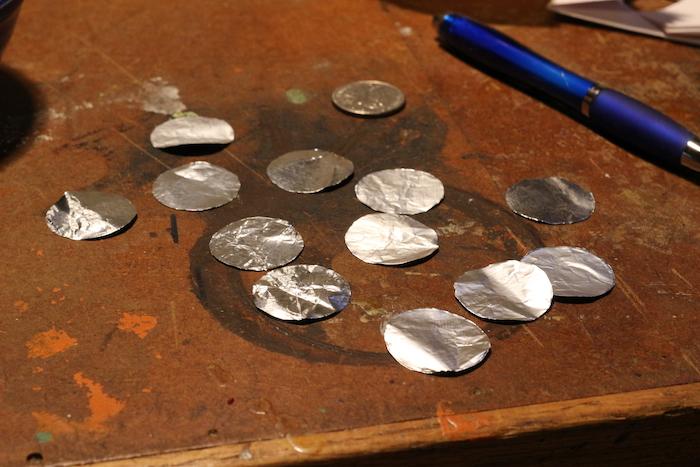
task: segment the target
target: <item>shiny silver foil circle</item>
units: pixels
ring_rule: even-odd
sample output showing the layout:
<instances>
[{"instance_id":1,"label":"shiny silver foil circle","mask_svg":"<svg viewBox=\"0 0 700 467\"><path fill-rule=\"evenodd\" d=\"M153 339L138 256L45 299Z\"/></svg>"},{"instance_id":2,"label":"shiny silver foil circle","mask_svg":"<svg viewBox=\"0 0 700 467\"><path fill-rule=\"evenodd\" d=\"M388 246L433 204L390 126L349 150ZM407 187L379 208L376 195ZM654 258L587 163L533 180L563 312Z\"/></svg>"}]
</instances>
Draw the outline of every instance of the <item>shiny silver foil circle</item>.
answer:
<instances>
[{"instance_id":1,"label":"shiny silver foil circle","mask_svg":"<svg viewBox=\"0 0 700 467\"><path fill-rule=\"evenodd\" d=\"M444 187L441 181L431 174L423 171L406 168L398 168L379 171L371 173L362 178L355 186L355 192L358 200L375 211L400 214L414 214L426 212L441 202L444 197Z\"/></svg>"},{"instance_id":2,"label":"shiny silver foil circle","mask_svg":"<svg viewBox=\"0 0 700 467\"><path fill-rule=\"evenodd\" d=\"M135 218L137 214L136 208L128 199L116 194L91 191L66 191L61 199L49 208L46 214L46 223L53 232L61 236L75 240L84 240L101 238L116 233L129 225Z\"/></svg>"},{"instance_id":3,"label":"shiny silver foil circle","mask_svg":"<svg viewBox=\"0 0 700 467\"><path fill-rule=\"evenodd\" d=\"M585 297L589 298L601 296L610 291L615 286L615 275L610 265L601 258L582 248L562 246L536 249L524 256L520 261L536 265L546 273L552 284L554 295L561 297Z\"/></svg>"},{"instance_id":4,"label":"shiny silver foil circle","mask_svg":"<svg viewBox=\"0 0 700 467\"><path fill-rule=\"evenodd\" d=\"M325 318L342 310L349 302L351 295L350 285L335 271L316 265L290 265L271 271L253 284L253 297L256 307L269 315L282 320L293 321L311 320Z\"/></svg>"},{"instance_id":5,"label":"shiny silver foil circle","mask_svg":"<svg viewBox=\"0 0 700 467\"><path fill-rule=\"evenodd\" d=\"M234 140L234 132L231 126L226 122L220 119L195 116L185 116L169 120L158 126L151 133L150 138L152 145L156 148L163 148L174 147L183 145L206 144L228 144Z\"/></svg>"},{"instance_id":6,"label":"shiny silver foil circle","mask_svg":"<svg viewBox=\"0 0 700 467\"><path fill-rule=\"evenodd\" d=\"M273 183L286 191L298 193L315 193L337 185L351 176L354 171L354 166L351 161L332 152L315 149L289 152L273 160L267 167L267 174Z\"/></svg>"},{"instance_id":7,"label":"shiny silver foil circle","mask_svg":"<svg viewBox=\"0 0 700 467\"><path fill-rule=\"evenodd\" d=\"M591 192L567 180L557 177L527 179L519 182L509 188L506 194L506 201L508 205L515 213L532 220L548 224L570 224L582 221L591 216L595 209L595 200Z\"/></svg>"},{"instance_id":8,"label":"shiny silver foil circle","mask_svg":"<svg viewBox=\"0 0 700 467\"><path fill-rule=\"evenodd\" d=\"M373 80L365 80L346 84L336 88L332 94L332 100L335 106L341 110L356 116L376 117L389 115L399 111L405 106L405 96L397 87L385 82Z\"/></svg>"},{"instance_id":9,"label":"shiny silver foil circle","mask_svg":"<svg viewBox=\"0 0 700 467\"><path fill-rule=\"evenodd\" d=\"M492 264L484 268L469 271L458 278L454 285L455 295L459 301L468 311L482 319L500 321L532 321L540 317L550 308L553 297L552 284L544 271L535 265L513 260Z\"/></svg>"},{"instance_id":10,"label":"shiny silver foil circle","mask_svg":"<svg viewBox=\"0 0 700 467\"><path fill-rule=\"evenodd\" d=\"M203 211L221 206L233 200L238 194L241 185L237 176L225 169L204 161L196 161L164 172L155 181L152 188L152 192L156 199L164 205L177 210L192 211Z\"/></svg>"},{"instance_id":11,"label":"shiny silver foil circle","mask_svg":"<svg viewBox=\"0 0 700 467\"><path fill-rule=\"evenodd\" d=\"M345 235L345 243L352 254L363 261L373 264L390 265L396 265L405 264L425 258L438 249L438 237L434 230L415 220L405 215L383 213L367 214L355 221L347 231Z\"/></svg>"},{"instance_id":12,"label":"shiny silver foil circle","mask_svg":"<svg viewBox=\"0 0 700 467\"><path fill-rule=\"evenodd\" d=\"M489 353L491 346L488 336L473 322L463 317L443 310L432 308L421 308L400 313L392 317L385 325L383 335L389 353L403 366L411 370L427 374L465 371L481 363Z\"/></svg>"},{"instance_id":13,"label":"shiny silver foil circle","mask_svg":"<svg viewBox=\"0 0 700 467\"><path fill-rule=\"evenodd\" d=\"M300 254L304 246L303 238L290 223L281 219L265 217L249 217L231 223L214 234L209 245L212 255L223 263L243 270L262 271L268 270L283 266L292 261Z\"/></svg>"}]
</instances>

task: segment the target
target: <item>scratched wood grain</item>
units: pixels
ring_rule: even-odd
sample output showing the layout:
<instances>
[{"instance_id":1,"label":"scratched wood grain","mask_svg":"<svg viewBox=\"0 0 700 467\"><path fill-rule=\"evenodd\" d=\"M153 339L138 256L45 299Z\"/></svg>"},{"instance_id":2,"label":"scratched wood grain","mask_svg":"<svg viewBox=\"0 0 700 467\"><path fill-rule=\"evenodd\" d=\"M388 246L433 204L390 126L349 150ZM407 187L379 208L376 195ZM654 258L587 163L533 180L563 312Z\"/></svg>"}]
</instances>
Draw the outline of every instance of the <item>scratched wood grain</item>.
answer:
<instances>
[{"instance_id":1,"label":"scratched wood grain","mask_svg":"<svg viewBox=\"0 0 700 467\"><path fill-rule=\"evenodd\" d=\"M0 69L0 363L0 465L65 465L142 457L145 465L241 462L275 465L391 453L411 448L492 449L490 442L510 443L516 453L538 448L536 433L569 432L571 445L613 422L597 445L614 452L614 440L628 432L628 449L654 444L632 432L658 429L666 443L692 426L700 377L698 294L698 176L657 166L605 139L582 119L539 94L439 49L430 16L452 9L485 21L567 68L647 102L700 134L700 49L561 19L544 10L545 1L436 2L359 0L164 1L57 2L36 0L26 3ZM453 298L452 283L464 271L519 257L535 247L560 245L581 246L607 260L616 272L617 285L609 295L586 303L557 302L542 319L524 326L477 322L490 335L494 350L483 366L457 378L430 377L404 370L387 355L379 328L389 315L411 308L431 305L470 317ZM231 270L212 258L206 246L211 235L225 224L253 214L290 219L307 241L299 261L334 268L353 285L353 303L333 319L303 327L272 320L255 310L248 291L260 274ZM416 218L439 231L441 251L428 261L408 268L383 268L362 263L346 251L342 236L351 222L369 211L353 198L354 182L371 171L402 166L431 171L447 185L443 204ZM93 189L123 194L138 207L138 219L128 231L103 241L75 242L54 235L44 224L45 211L67 190ZM511 214L504 201L505 189L523 178L560 175L593 191L598 207L589 221L569 226L541 226ZM235 172L243 182L239 198L225 207L202 213L175 212L159 204L150 193L151 184L162 171L200 158ZM312 196L283 193L265 175L266 164L284 152L315 147L336 151L355 162L355 179L333 191ZM155 150L149 143L150 130L180 109L228 120L237 132L234 144L212 153ZM405 110L387 119L357 119L336 111L328 98L335 87L357 79L381 79L400 87L408 97ZM679 460L692 451L678 445Z\"/></svg>"}]
</instances>

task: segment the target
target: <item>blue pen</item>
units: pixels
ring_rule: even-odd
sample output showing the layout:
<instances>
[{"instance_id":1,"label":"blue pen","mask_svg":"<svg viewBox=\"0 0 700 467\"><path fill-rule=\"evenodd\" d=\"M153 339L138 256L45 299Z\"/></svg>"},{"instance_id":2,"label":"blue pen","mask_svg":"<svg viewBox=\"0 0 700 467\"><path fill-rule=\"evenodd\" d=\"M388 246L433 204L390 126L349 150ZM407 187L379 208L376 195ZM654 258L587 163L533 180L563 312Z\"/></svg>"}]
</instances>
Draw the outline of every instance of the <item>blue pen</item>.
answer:
<instances>
[{"instance_id":1,"label":"blue pen","mask_svg":"<svg viewBox=\"0 0 700 467\"><path fill-rule=\"evenodd\" d=\"M453 48L468 57L506 74L546 93L584 114L595 125L612 136L660 162L671 165L681 165L700 172L700 139L684 127L663 114L640 102L616 91L604 88L544 58L505 35L485 25L461 15L450 13L434 17L434 24L438 31L439 39L443 45Z\"/></svg>"}]
</instances>

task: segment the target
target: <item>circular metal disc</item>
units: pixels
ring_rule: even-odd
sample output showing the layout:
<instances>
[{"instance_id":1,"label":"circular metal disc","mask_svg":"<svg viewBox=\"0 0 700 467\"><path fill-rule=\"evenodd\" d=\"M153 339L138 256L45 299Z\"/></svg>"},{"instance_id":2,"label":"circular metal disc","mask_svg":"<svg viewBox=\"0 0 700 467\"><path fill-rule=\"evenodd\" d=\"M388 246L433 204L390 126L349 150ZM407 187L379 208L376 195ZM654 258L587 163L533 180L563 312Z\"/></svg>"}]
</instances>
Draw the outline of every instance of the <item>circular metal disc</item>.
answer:
<instances>
[{"instance_id":1,"label":"circular metal disc","mask_svg":"<svg viewBox=\"0 0 700 467\"><path fill-rule=\"evenodd\" d=\"M350 286L339 274L332 270L316 265L291 265L270 272L253 284L253 296L255 305L264 312L278 319L296 321L325 318L340 311L348 304L351 295Z\"/></svg>"},{"instance_id":2,"label":"circular metal disc","mask_svg":"<svg viewBox=\"0 0 700 467\"><path fill-rule=\"evenodd\" d=\"M46 223L53 232L61 236L75 240L81 240L101 238L115 233L123 229L133 221L137 214L136 208L128 199L115 194L90 191L66 191L60 200L50 207L46 214Z\"/></svg>"},{"instance_id":3,"label":"circular metal disc","mask_svg":"<svg viewBox=\"0 0 700 467\"><path fill-rule=\"evenodd\" d=\"M227 170L204 161L196 161L164 172L154 182L152 190L154 196L159 202L173 209L189 211L203 211L221 206L233 200L237 195L241 185L237 176Z\"/></svg>"},{"instance_id":4,"label":"circular metal disc","mask_svg":"<svg viewBox=\"0 0 700 467\"><path fill-rule=\"evenodd\" d=\"M384 82L373 80L366 80L354 82L338 87L332 94L332 101L338 108L348 113L359 116L384 116L392 114L402 109L405 104L405 98L403 93L399 89L392 85Z\"/></svg>"},{"instance_id":5,"label":"circular metal disc","mask_svg":"<svg viewBox=\"0 0 700 467\"><path fill-rule=\"evenodd\" d=\"M151 143L156 148L163 148L174 147L183 145L204 144L228 144L234 140L234 132L231 126L226 122L220 119L195 116L185 116L169 120L158 126L154 129L150 136Z\"/></svg>"},{"instance_id":6,"label":"circular metal disc","mask_svg":"<svg viewBox=\"0 0 700 467\"><path fill-rule=\"evenodd\" d=\"M506 202L515 213L532 220L548 224L570 224L582 221L588 218L595 211L595 200L591 192L567 180L555 177L537 178L524 180L510 187L506 194Z\"/></svg>"},{"instance_id":7,"label":"circular metal disc","mask_svg":"<svg viewBox=\"0 0 700 467\"><path fill-rule=\"evenodd\" d=\"M454 284L456 298L467 310L480 318L488 320L519 321L532 321L540 317L550 308L553 297L553 290L549 279L543 270L534 265L513 260L492 264L484 268L465 272Z\"/></svg>"},{"instance_id":8,"label":"circular metal disc","mask_svg":"<svg viewBox=\"0 0 700 467\"><path fill-rule=\"evenodd\" d=\"M423 171L405 168L378 171L367 175L360 180L355 187L356 196L360 201L375 211L400 214L415 214L425 212L437 205L444 198L444 187L441 181L429 173Z\"/></svg>"},{"instance_id":9,"label":"circular metal disc","mask_svg":"<svg viewBox=\"0 0 700 467\"><path fill-rule=\"evenodd\" d=\"M387 323L384 329L384 338L389 353L402 365L411 370L427 374L447 372L460 372L476 366L488 355L490 348L489 338L476 324L460 316L443 310L432 308L421 308L400 313L392 317Z\"/></svg>"},{"instance_id":10,"label":"circular metal disc","mask_svg":"<svg viewBox=\"0 0 700 467\"><path fill-rule=\"evenodd\" d=\"M354 172L354 166L351 161L334 153L317 149L288 152L272 161L267 168L267 174L275 185L289 192L302 193L315 193L336 185L349 177Z\"/></svg>"},{"instance_id":11,"label":"circular metal disc","mask_svg":"<svg viewBox=\"0 0 700 467\"><path fill-rule=\"evenodd\" d=\"M248 217L232 223L223 228L213 235L209 245L212 255L223 263L243 270L262 271L272 269L285 265L295 259L302 251L304 244L301 236L288 221L280 219L265 217Z\"/></svg>"},{"instance_id":12,"label":"circular metal disc","mask_svg":"<svg viewBox=\"0 0 700 467\"><path fill-rule=\"evenodd\" d=\"M604 260L582 248L562 246L533 250L523 257L521 261L538 266L546 273L552 284L554 295L562 297L598 297L610 291L615 286L615 276L613 270Z\"/></svg>"},{"instance_id":13,"label":"circular metal disc","mask_svg":"<svg viewBox=\"0 0 700 467\"><path fill-rule=\"evenodd\" d=\"M422 259L428 256L438 249L438 237L434 230L415 220L405 215L383 213L367 214L355 221L345 234L345 242L351 253L363 261L373 264L392 265L399 265Z\"/></svg>"}]
</instances>

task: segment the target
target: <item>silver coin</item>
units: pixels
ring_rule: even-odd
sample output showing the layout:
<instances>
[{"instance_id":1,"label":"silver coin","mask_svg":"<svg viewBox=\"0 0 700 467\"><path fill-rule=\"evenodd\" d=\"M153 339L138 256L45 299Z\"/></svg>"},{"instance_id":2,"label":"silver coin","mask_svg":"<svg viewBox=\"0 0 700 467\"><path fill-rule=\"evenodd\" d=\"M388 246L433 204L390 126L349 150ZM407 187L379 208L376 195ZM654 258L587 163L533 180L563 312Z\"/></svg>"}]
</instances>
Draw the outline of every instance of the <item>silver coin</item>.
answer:
<instances>
[{"instance_id":1,"label":"silver coin","mask_svg":"<svg viewBox=\"0 0 700 467\"><path fill-rule=\"evenodd\" d=\"M300 321L325 318L340 311L348 304L351 295L350 286L337 272L317 265L290 265L270 272L253 284L253 295L255 306L269 315L282 320Z\"/></svg>"},{"instance_id":2,"label":"silver coin","mask_svg":"<svg viewBox=\"0 0 700 467\"><path fill-rule=\"evenodd\" d=\"M304 245L302 237L290 223L281 219L265 217L248 217L232 223L223 228L213 235L209 245L212 255L223 263L243 270L262 271L276 268L284 265L294 260L302 252Z\"/></svg>"},{"instance_id":3,"label":"silver coin","mask_svg":"<svg viewBox=\"0 0 700 467\"><path fill-rule=\"evenodd\" d=\"M350 83L336 88L332 94L332 102L340 109L351 114L361 116L384 116L392 114L402 109L405 104L405 98L403 93L399 89L392 85L381 81L371 80L364 80Z\"/></svg>"},{"instance_id":4,"label":"silver coin","mask_svg":"<svg viewBox=\"0 0 700 467\"><path fill-rule=\"evenodd\" d=\"M273 183L286 191L298 193L315 193L336 185L348 178L354 172L354 166L351 161L334 153L317 149L288 152L274 160L267 166L267 173Z\"/></svg>"},{"instance_id":5,"label":"silver coin","mask_svg":"<svg viewBox=\"0 0 700 467\"><path fill-rule=\"evenodd\" d=\"M485 359L491 348L488 336L474 323L460 316L443 310L432 308L421 308L400 313L392 317L385 325L383 335L389 353L403 366L411 370L427 374L464 371L477 365Z\"/></svg>"},{"instance_id":6,"label":"silver coin","mask_svg":"<svg viewBox=\"0 0 700 467\"><path fill-rule=\"evenodd\" d=\"M444 187L441 181L429 173L423 171L406 168L398 168L379 171L368 174L359 181L355 187L356 196L360 201L375 211L400 214L415 214L425 212L437 205L444 198Z\"/></svg>"},{"instance_id":7,"label":"silver coin","mask_svg":"<svg viewBox=\"0 0 700 467\"><path fill-rule=\"evenodd\" d=\"M545 272L541 269L534 265L513 260L492 264L484 268L465 272L454 284L456 298L468 311L482 319L502 321L532 321L540 317L550 308L553 297L553 291L551 283Z\"/></svg>"},{"instance_id":8,"label":"silver coin","mask_svg":"<svg viewBox=\"0 0 700 467\"><path fill-rule=\"evenodd\" d=\"M353 255L368 263L386 265L396 265L405 264L425 258L438 249L438 237L434 230L407 216L403 215L384 213L367 214L355 221L345 234L345 241L348 248Z\"/></svg>"},{"instance_id":9,"label":"silver coin","mask_svg":"<svg viewBox=\"0 0 700 467\"><path fill-rule=\"evenodd\" d=\"M152 145L156 148L163 148L174 147L183 145L204 144L228 144L234 140L234 132L231 126L226 122L220 119L195 116L185 116L169 120L158 126L151 133L150 138Z\"/></svg>"},{"instance_id":10,"label":"silver coin","mask_svg":"<svg viewBox=\"0 0 700 467\"><path fill-rule=\"evenodd\" d=\"M552 284L554 295L562 297L598 297L610 291L615 286L615 276L613 270L604 260L582 248L563 246L536 249L530 252L521 259L521 261L536 265L546 273Z\"/></svg>"},{"instance_id":11,"label":"silver coin","mask_svg":"<svg viewBox=\"0 0 700 467\"><path fill-rule=\"evenodd\" d=\"M591 192L567 180L555 177L537 178L524 180L510 187L506 194L506 202L513 211L523 217L536 221L548 224L570 224L582 221L588 218L595 211L595 200Z\"/></svg>"},{"instance_id":12,"label":"silver coin","mask_svg":"<svg viewBox=\"0 0 700 467\"><path fill-rule=\"evenodd\" d=\"M159 202L173 209L188 211L203 211L221 206L233 200L238 194L241 185L237 176L229 171L204 161L196 161L164 172L155 181L152 188L152 193Z\"/></svg>"},{"instance_id":13,"label":"silver coin","mask_svg":"<svg viewBox=\"0 0 700 467\"><path fill-rule=\"evenodd\" d=\"M61 199L49 208L46 214L46 223L53 232L61 236L75 240L83 240L101 238L115 233L123 229L133 221L137 214L136 208L128 199L116 194L91 191L66 191Z\"/></svg>"}]
</instances>

